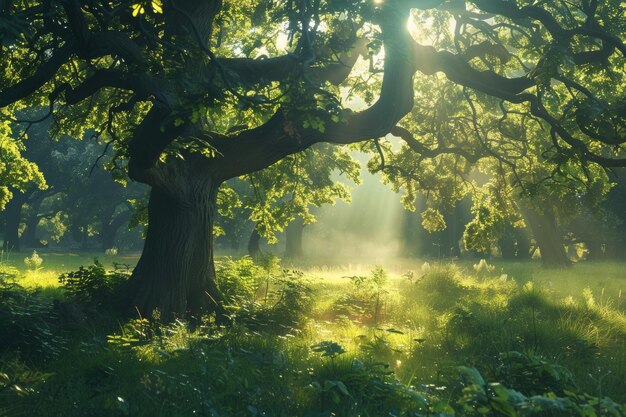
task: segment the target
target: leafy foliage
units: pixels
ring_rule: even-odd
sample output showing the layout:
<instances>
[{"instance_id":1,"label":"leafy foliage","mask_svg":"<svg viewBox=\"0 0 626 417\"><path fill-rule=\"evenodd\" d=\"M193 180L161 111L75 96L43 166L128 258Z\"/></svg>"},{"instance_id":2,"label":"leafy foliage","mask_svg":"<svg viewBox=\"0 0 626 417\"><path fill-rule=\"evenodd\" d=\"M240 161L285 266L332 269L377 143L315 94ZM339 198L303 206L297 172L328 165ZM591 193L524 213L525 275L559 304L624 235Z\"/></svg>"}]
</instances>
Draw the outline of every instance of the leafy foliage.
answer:
<instances>
[{"instance_id":1,"label":"leafy foliage","mask_svg":"<svg viewBox=\"0 0 626 417\"><path fill-rule=\"evenodd\" d=\"M353 276L347 277L354 286L355 291L345 295L337 301L337 306L338 311L354 319L371 321L376 324L381 317L381 312L387 293L386 286L389 277L387 271L380 266L376 266L368 276Z\"/></svg>"},{"instance_id":2,"label":"leafy foliage","mask_svg":"<svg viewBox=\"0 0 626 417\"><path fill-rule=\"evenodd\" d=\"M46 182L41 172L35 163L24 158L23 154L24 148L24 144L13 137L12 131L9 121L0 121L0 151L2 156L0 162L0 210L4 208L9 200L13 197L14 192L24 191L32 185L41 189L46 189Z\"/></svg>"},{"instance_id":3,"label":"leafy foliage","mask_svg":"<svg viewBox=\"0 0 626 417\"><path fill-rule=\"evenodd\" d=\"M107 271L102 264L96 259L92 265L86 267L82 266L76 271L66 273L59 276L59 282L70 297L77 302L99 306L110 304L111 298L116 296L116 291L120 286L129 276L128 272L116 271Z\"/></svg>"},{"instance_id":4,"label":"leafy foliage","mask_svg":"<svg viewBox=\"0 0 626 417\"><path fill-rule=\"evenodd\" d=\"M267 275L262 267L254 262L251 258L246 256L239 259L226 258L217 263L216 270L221 293L226 300L228 304L234 303L253 302L259 290L267 277Z\"/></svg>"},{"instance_id":5,"label":"leafy foliage","mask_svg":"<svg viewBox=\"0 0 626 417\"><path fill-rule=\"evenodd\" d=\"M43 260L38 254L35 249L30 257L28 257L24 258L24 263L28 269L34 270L38 270L41 266L43 264Z\"/></svg>"}]
</instances>

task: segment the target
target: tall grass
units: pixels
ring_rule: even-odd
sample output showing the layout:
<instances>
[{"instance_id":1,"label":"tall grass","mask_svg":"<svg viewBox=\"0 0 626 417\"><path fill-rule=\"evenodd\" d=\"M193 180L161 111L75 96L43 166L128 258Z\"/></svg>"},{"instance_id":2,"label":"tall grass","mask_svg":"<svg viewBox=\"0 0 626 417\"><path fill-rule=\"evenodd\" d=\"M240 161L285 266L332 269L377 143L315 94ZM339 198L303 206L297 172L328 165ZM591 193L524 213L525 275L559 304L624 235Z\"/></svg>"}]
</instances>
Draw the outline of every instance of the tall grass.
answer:
<instances>
[{"instance_id":1,"label":"tall grass","mask_svg":"<svg viewBox=\"0 0 626 417\"><path fill-rule=\"evenodd\" d=\"M161 323L158 318L123 320L86 309L86 323L70 327L59 317L46 318L45 307L53 311L51 298L68 298L71 294L52 279L55 269L44 255L44 281L55 290L42 297L41 277L11 269L17 287L0 290L0 312L9 322L33 306L32 313L44 330L54 336L55 354L43 355L46 341L26 319L19 326L21 340L3 346L0 356L0 415L75 416L341 416L479 416L623 415L623 409L609 401L626 402L626 306L618 295L625 279L614 264L578 265L568 272L542 272L532 264L496 264L492 270L473 268L472 264L413 264L411 270L355 267L315 267L302 273L257 265L248 260L223 259L219 267L222 289L229 296L231 323L221 327L209 317L192 325L185 322ZM6 309L9 291L20 293L18 313Z\"/></svg>"}]
</instances>

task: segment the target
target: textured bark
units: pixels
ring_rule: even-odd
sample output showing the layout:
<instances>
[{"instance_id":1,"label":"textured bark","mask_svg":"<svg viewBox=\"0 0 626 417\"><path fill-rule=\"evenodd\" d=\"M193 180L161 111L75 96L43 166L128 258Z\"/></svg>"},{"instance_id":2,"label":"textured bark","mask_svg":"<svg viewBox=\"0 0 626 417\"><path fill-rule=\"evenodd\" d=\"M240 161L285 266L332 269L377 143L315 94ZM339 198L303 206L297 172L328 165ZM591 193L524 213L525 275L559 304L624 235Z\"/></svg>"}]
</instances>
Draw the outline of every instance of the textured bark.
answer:
<instances>
[{"instance_id":1,"label":"textured bark","mask_svg":"<svg viewBox=\"0 0 626 417\"><path fill-rule=\"evenodd\" d=\"M287 226L286 232L286 242L285 257L301 257L303 254L302 237L303 239L304 222L302 218L298 217Z\"/></svg>"},{"instance_id":2,"label":"textured bark","mask_svg":"<svg viewBox=\"0 0 626 417\"><path fill-rule=\"evenodd\" d=\"M530 258L530 242L523 229L516 228L510 225L506 225L504 236L500 239L499 244L501 250L502 258L506 260L525 260Z\"/></svg>"},{"instance_id":3,"label":"textured bark","mask_svg":"<svg viewBox=\"0 0 626 417\"><path fill-rule=\"evenodd\" d=\"M40 243L37 238L37 227L41 218L35 214L30 214L27 218L25 222L25 227L22 236L23 245L26 247L36 247L40 245Z\"/></svg>"},{"instance_id":4,"label":"textured bark","mask_svg":"<svg viewBox=\"0 0 626 417\"><path fill-rule=\"evenodd\" d=\"M567 256L562 239L558 231L557 226L556 219L553 213L549 212L541 213L533 209L528 208L523 210L524 216L530 227L541 253L541 258L543 266L547 268L565 268L571 265Z\"/></svg>"},{"instance_id":5,"label":"textured bark","mask_svg":"<svg viewBox=\"0 0 626 417\"><path fill-rule=\"evenodd\" d=\"M215 270L213 256L213 221L216 214L216 199L219 183L211 176L201 172L191 175L192 170L174 168L169 170L168 174L172 187L167 189L153 187L150 196L148 211L149 221L144 249L130 280L127 289L131 298L130 307L137 310L143 315L150 315L154 310L158 309L162 318L168 320L178 316L195 316L207 312L215 312L222 316L221 300L215 279Z\"/></svg>"}]
</instances>

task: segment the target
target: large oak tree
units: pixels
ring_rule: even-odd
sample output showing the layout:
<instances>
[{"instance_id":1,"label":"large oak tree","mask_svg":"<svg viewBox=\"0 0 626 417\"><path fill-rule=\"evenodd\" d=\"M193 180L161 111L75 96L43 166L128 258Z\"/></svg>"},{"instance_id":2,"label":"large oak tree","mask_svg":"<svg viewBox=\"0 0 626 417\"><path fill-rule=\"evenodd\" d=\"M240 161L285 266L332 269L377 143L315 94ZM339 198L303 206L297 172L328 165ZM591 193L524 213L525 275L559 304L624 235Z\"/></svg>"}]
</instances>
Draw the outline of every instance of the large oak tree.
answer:
<instances>
[{"instance_id":1,"label":"large oak tree","mask_svg":"<svg viewBox=\"0 0 626 417\"><path fill-rule=\"evenodd\" d=\"M21 1L1 0L0 5L0 37L3 45L0 60L0 108L8 119L23 105L47 104L61 132L77 136L89 126L114 143L120 167L127 169L128 177L151 186L148 230L144 250L126 291L128 305L148 313L158 307L164 316L221 309L213 262L212 232L218 187L228 179L255 172L319 142L347 144L377 139L393 131L406 114L428 110L414 106L414 74L441 74L471 92L499 100L544 123L561 162L574 160L608 167L624 165L622 146L624 140L624 5L618 1L578 0L574 2L396 0L327 0L223 1L219 0L85 1L73 0ZM470 161L477 159L473 152L422 143L420 136L396 130L416 155L430 157L453 151ZM452 29L453 38L443 48L411 35L408 24L434 32ZM351 111L341 100L347 87L361 94L371 105L363 110ZM369 69L355 75L353 70L360 55L369 60ZM561 86L571 93L574 99L557 101Z\"/></svg>"}]
</instances>

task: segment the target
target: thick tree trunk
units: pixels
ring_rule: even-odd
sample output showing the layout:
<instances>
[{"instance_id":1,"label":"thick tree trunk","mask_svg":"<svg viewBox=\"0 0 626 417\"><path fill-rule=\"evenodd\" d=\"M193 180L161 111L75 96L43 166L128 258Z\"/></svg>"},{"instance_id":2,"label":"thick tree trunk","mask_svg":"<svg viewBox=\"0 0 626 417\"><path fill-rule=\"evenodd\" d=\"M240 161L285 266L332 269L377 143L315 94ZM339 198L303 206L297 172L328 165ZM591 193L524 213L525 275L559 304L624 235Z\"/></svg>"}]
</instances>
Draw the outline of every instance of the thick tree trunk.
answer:
<instances>
[{"instance_id":1,"label":"thick tree trunk","mask_svg":"<svg viewBox=\"0 0 626 417\"><path fill-rule=\"evenodd\" d=\"M187 178L181 172L174 185L167 191L152 187L148 209L149 222L144 249L130 280L129 285L131 300L130 307L137 310L143 315L150 315L157 309L164 320L182 316L195 316L207 312L216 312L220 317L223 313L220 302L221 297L217 288L213 255L213 221L216 214L216 197L219 184L208 178L200 179L191 177Z\"/></svg>"},{"instance_id":2,"label":"thick tree trunk","mask_svg":"<svg viewBox=\"0 0 626 417\"><path fill-rule=\"evenodd\" d=\"M304 220L300 217L296 217L288 226L286 230L286 242L285 257L292 258L297 257L301 257L303 254L303 249L302 242L304 226Z\"/></svg>"},{"instance_id":3,"label":"thick tree trunk","mask_svg":"<svg viewBox=\"0 0 626 417\"><path fill-rule=\"evenodd\" d=\"M256 228L256 226L251 233L248 243L247 247L249 256L253 257L254 258L258 257L261 253L260 248L260 241L261 237Z\"/></svg>"},{"instance_id":4,"label":"thick tree trunk","mask_svg":"<svg viewBox=\"0 0 626 417\"><path fill-rule=\"evenodd\" d=\"M540 213L533 209L528 208L524 210L524 216L532 231L540 251L543 266L547 268L564 268L570 266L570 262L568 258L560 235L558 231L555 216L549 212Z\"/></svg>"},{"instance_id":5,"label":"thick tree trunk","mask_svg":"<svg viewBox=\"0 0 626 417\"><path fill-rule=\"evenodd\" d=\"M15 194L12 200L8 202L5 208L5 229L3 249L5 252L16 251L20 251L19 232L19 228L22 209L24 202L21 196Z\"/></svg>"}]
</instances>

